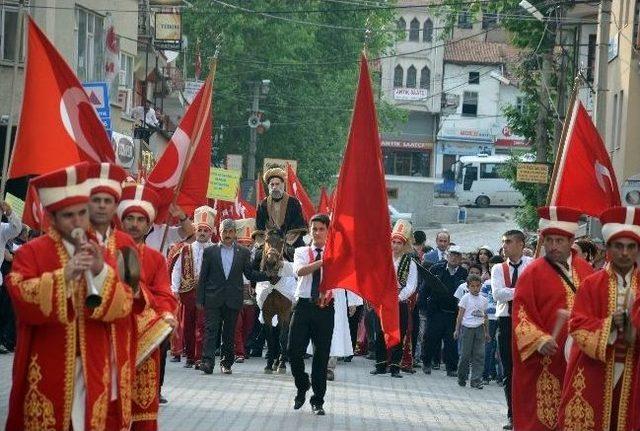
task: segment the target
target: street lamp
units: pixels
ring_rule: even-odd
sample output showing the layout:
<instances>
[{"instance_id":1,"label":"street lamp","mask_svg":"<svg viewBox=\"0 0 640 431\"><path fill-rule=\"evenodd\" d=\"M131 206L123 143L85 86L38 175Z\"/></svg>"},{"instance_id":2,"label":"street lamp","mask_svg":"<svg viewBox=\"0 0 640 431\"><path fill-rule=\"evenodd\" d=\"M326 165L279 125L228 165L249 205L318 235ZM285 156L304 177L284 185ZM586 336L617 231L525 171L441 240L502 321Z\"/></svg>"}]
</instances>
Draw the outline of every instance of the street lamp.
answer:
<instances>
[{"instance_id":1,"label":"street lamp","mask_svg":"<svg viewBox=\"0 0 640 431\"><path fill-rule=\"evenodd\" d=\"M260 134L269 129L270 125L269 120L265 120L262 113L259 108L259 102L261 97L264 98L269 93L271 81L266 79L255 83L254 88L252 106L250 115L248 119L248 124L250 128L250 137L249 154L247 162L247 180L252 182L255 178L256 170L256 160L255 160L257 148L257 135Z\"/></svg>"}]
</instances>

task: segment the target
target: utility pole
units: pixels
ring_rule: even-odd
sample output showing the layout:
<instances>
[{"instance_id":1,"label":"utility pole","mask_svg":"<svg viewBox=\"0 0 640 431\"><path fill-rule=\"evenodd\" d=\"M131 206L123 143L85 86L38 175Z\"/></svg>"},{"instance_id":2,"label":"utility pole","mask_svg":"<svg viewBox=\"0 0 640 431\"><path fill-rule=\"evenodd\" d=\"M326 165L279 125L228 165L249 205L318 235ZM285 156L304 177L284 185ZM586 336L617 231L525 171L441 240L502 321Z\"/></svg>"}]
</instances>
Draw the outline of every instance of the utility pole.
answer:
<instances>
[{"instance_id":1,"label":"utility pole","mask_svg":"<svg viewBox=\"0 0 640 431\"><path fill-rule=\"evenodd\" d=\"M251 126L250 131L249 155L247 163L247 179L252 181L255 179L256 163L257 139L257 128ZM249 121L251 122L251 118L259 112L259 103L261 87L261 83L257 82L254 87L253 99L251 113L251 117Z\"/></svg>"},{"instance_id":2,"label":"utility pole","mask_svg":"<svg viewBox=\"0 0 640 431\"><path fill-rule=\"evenodd\" d=\"M610 28L611 8L612 0L601 0L599 8L597 42L598 50L596 74L595 79L596 94L595 101L595 124L598 131L604 140L606 129L607 85L608 65L608 52Z\"/></svg>"}]
</instances>

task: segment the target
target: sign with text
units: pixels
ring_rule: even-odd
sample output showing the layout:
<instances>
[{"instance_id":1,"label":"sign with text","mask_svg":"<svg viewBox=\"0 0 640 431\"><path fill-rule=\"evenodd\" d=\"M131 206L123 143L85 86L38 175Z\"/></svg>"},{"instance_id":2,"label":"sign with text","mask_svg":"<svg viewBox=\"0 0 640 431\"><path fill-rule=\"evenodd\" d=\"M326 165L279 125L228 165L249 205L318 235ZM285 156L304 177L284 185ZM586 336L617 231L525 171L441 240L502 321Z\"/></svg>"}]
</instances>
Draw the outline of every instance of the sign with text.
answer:
<instances>
[{"instance_id":1,"label":"sign with text","mask_svg":"<svg viewBox=\"0 0 640 431\"><path fill-rule=\"evenodd\" d=\"M542 163L517 163L517 172L516 181L520 182L533 183L547 184L549 180L549 165Z\"/></svg>"},{"instance_id":2,"label":"sign with text","mask_svg":"<svg viewBox=\"0 0 640 431\"><path fill-rule=\"evenodd\" d=\"M100 119L104 125L108 133L111 134L111 121L110 114L109 93L108 84L105 82L84 82L82 85L90 101L96 110Z\"/></svg>"},{"instance_id":3,"label":"sign with text","mask_svg":"<svg viewBox=\"0 0 640 431\"><path fill-rule=\"evenodd\" d=\"M219 199L219 200L235 202L238 190L241 173L240 171L231 170L211 167L210 172L209 181L207 193L207 197L211 199Z\"/></svg>"},{"instance_id":4,"label":"sign with text","mask_svg":"<svg viewBox=\"0 0 640 431\"><path fill-rule=\"evenodd\" d=\"M428 90L420 88L394 88L394 99L399 100L416 101L423 100L428 98Z\"/></svg>"},{"instance_id":5,"label":"sign with text","mask_svg":"<svg viewBox=\"0 0 640 431\"><path fill-rule=\"evenodd\" d=\"M24 211L24 205L25 205L24 201L10 193L6 193L5 199L6 203L10 206L13 212L21 219Z\"/></svg>"},{"instance_id":6,"label":"sign with text","mask_svg":"<svg viewBox=\"0 0 640 431\"><path fill-rule=\"evenodd\" d=\"M154 44L158 49L175 50L180 50L182 41L182 31L181 14L172 12L155 12L155 25Z\"/></svg>"}]
</instances>

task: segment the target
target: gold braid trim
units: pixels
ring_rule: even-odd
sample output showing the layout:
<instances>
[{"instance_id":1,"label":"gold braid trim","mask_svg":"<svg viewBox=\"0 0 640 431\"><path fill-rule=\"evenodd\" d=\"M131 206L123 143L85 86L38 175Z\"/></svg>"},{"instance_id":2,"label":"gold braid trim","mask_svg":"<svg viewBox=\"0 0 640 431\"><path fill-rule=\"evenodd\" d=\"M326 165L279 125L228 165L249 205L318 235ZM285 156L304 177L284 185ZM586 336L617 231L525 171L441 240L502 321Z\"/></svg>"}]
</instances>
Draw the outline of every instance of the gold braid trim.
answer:
<instances>
[{"instance_id":1,"label":"gold braid trim","mask_svg":"<svg viewBox=\"0 0 640 431\"><path fill-rule=\"evenodd\" d=\"M101 430L105 428L109 402L110 380L110 373L109 360L107 360L103 370L102 381L104 388L103 392L99 396L93 404L90 425L92 430Z\"/></svg>"},{"instance_id":2,"label":"gold braid trim","mask_svg":"<svg viewBox=\"0 0 640 431\"><path fill-rule=\"evenodd\" d=\"M148 421L153 421L157 420L158 414L157 412L150 412L146 413L139 413L134 415L132 419L133 422Z\"/></svg>"},{"instance_id":3,"label":"gold braid trim","mask_svg":"<svg viewBox=\"0 0 640 431\"><path fill-rule=\"evenodd\" d=\"M27 378L29 385L24 401L24 419L25 431L55 431L56 427L54 408L53 403L39 390L38 385L42 378L41 369L37 362L38 354L31 356L31 361L28 370Z\"/></svg>"},{"instance_id":4,"label":"gold braid trim","mask_svg":"<svg viewBox=\"0 0 640 431\"><path fill-rule=\"evenodd\" d=\"M158 394L158 387L156 373L156 365L153 357L149 357L138 367L133 384L133 401L139 406L144 409L147 409ZM136 417L134 414L134 421Z\"/></svg>"},{"instance_id":5,"label":"gold braid trim","mask_svg":"<svg viewBox=\"0 0 640 431\"><path fill-rule=\"evenodd\" d=\"M603 419L602 430L609 430L610 428L612 408L613 390L613 384L612 386L613 378L614 367L615 357L615 352L612 348L606 363L605 377L604 392L604 401L603 405L604 409L603 414Z\"/></svg>"},{"instance_id":6,"label":"gold braid trim","mask_svg":"<svg viewBox=\"0 0 640 431\"><path fill-rule=\"evenodd\" d=\"M629 400L631 393L632 377L636 361L635 348L637 337L632 337L631 345L627 345L622 382L618 410L618 418L617 423L618 429L623 430L627 429L627 415ZM630 296L635 299L637 292L637 271L634 270L629 288L631 289Z\"/></svg>"},{"instance_id":7,"label":"gold braid trim","mask_svg":"<svg viewBox=\"0 0 640 431\"><path fill-rule=\"evenodd\" d=\"M538 420L550 430L556 429L557 421L557 416L561 398L561 381L547 369L553 360L548 356L544 356L541 361L543 367L536 383L536 412Z\"/></svg>"},{"instance_id":8,"label":"gold braid trim","mask_svg":"<svg viewBox=\"0 0 640 431\"><path fill-rule=\"evenodd\" d=\"M114 270L110 267L108 267L108 273L104 283L105 286L109 286L113 285L113 287L105 289L103 291L107 290L109 297L103 297L102 305L109 305L104 314L98 312L97 308L92 316L95 318L99 318L104 321L109 322L127 315L131 312L132 306L132 293L129 288L118 281Z\"/></svg>"},{"instance_id":9,"label":"gold braid trim","mask_svg":"<svg viewBox=\"0 0 640 431\"><path fill-rule=\"evenodd\" d=\"M574 394L565 407L565 416L564 431L581 431L594 430L595 426L595 417L593 408L582 395L583 392L586 387L585 380L583 373L584 369L580 367L573 378L571 385L574 390Z\"/></svg>"},{"instance_id":10,"label":"gold braid trim","mask_svg":"<svg viewBox=\"0 0 640 431\"><path fill-rule=\"evenodd\" d=\"M516 346L523 362L529 358L532 354L536 352L538 347L552 338L551 336L538 328L538 326L531 322L523 306L521 305L518 311L519 322L514 331Z\"/></svg>"},{"instance_id":11,"label":"gold braid trim","mask_svg":"<svg viewBox=\"0 0 640 431\"><path fill-rule=\"evenodd\" d=\"M606 348L611 328L612 320L611 318L605 319L603 327L595 331L592 331L584 329L578 329L570 333L572 337L583 351L590 357L598 360L604 362L606 358Z\"/></svg>"}]
</instances>

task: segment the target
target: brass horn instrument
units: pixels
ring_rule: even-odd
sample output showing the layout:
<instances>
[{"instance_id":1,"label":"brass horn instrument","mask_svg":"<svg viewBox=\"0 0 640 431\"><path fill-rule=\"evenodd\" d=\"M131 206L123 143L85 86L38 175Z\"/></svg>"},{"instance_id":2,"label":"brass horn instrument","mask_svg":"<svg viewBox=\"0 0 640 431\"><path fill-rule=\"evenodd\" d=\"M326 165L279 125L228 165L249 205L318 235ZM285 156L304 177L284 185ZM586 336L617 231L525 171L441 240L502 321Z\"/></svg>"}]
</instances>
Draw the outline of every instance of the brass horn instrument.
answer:
<instances>
[{"instance_id":1,"label":"brass horn instrument","mask_svg":"<svg viewBox=\"0 0 640 431\"><path fill-rule=\"evenodd\" d=\"M102 297L99 293L93 281L93 277L90 270L88 268L84 273L87 289L85 300L86 307L93 309L101 305L102 301ZM71 237L75 240L77 249L81 247L88 242L85 232L82 228L74 228L71 233Z\"/></svg>"}]
</instances>

